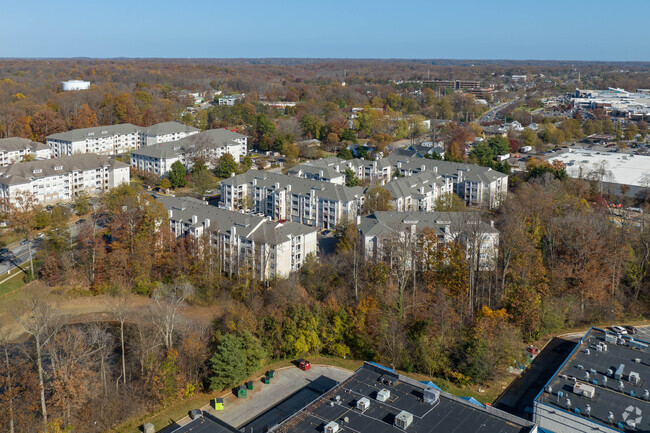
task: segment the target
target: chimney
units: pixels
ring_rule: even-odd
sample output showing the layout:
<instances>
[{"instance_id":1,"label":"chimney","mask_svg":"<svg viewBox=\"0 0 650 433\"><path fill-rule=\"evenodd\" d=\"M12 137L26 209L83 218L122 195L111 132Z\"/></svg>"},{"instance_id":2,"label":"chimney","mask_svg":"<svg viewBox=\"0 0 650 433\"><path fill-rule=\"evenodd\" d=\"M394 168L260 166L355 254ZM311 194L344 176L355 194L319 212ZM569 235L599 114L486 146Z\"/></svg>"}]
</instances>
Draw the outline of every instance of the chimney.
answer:
<instances>
[{"instance_id":1,"label":"chimney","mask_svg":"<svg viewBox=\"0 0 650 433\"><path fill-rule=\"evenodd\" d=\"M421 170L423 173L426 169L426 166L424 165L425 164L421 165Z\"/></svg>"},{"instance_id":2,"label":"chimney","mask_svg":"<svg viewBox=\"0 0 650 433\"><path fill-rule=\"evenodd\" d=\"M192 223L193 224L197 224L198 220L198 216L197 215L193 215L191 219Z\"/></svg>"},{"instance_id":3,"label":"chimney","mask_svg":"<svg viewBox=\"0 0 650 433\"><path fill-rule=\"evenodd\" d=\"M287 184L286 189L286 191L290 192L291 190L291 184Z\"/></svg>"},{"instance_id":4,"label":"chimney","mask_svg":"<svg viewBox=\"0 0 650 433\"><path fill-rule=\"evenodd\" d=\"M230 177L233 178L231 177L235 177L235 173L233 172L232 172Z\"/></svg>"},{"instance_id":5,"label":"chimney","mask_svg":"<svg viewBox=\"0 0 650 433\"><path fill-rule=\"evenodd\" d=\"M491 227L494 227L494 220L492 220L490 221Z\"/></svg>"},{"instance_id":6,"label":"chimney","mask_svg":"<svg viewBox=\"0 0 650 433\"><path fill-rule=\"evenodd\" d=\"M280 184L279 182L275 182L275 189L280 189Z\"/></svg>"},{"instance_id":7,"label":"chimney","mask_svg":"<svg viewBox=\"0 0 650 433\"><path fill-rule=\"evenodd\" d=\"M356 217L356 224L359 225L361 221L361 217L362 216L358 215Z\"/></svg>"},{"instance_id":8,"label":"chimney","mask_svg":"<svg viewBox=\"0 0 650 433\"><path fill-rule=\"evenodd\" d=\"M418 189L420 190L419 192L420 194L424 194L424 186L422 186Z\"/></svg>"},{"instance_id":9,"label":"chimney","mask_svg":"<svg viewBox=\"0 0 650 433\"><path fill-rule=\"evenodd\" d=\"M210 219L208 218L207 217L204 221L204 226L206 229L210 227Z\"/></svg>"},{"instance_id":10,"label":"chimney","mask_svg":"<svg viewBox=\"0 0 650 433\"><path fill-rule=\"evenodd\" d=\"M323 170L319 170L319 176L322 180L324 174Z\"/></svg>"},{"instance_id":11,"label":"chimney","mask_svg":"<svg viewBox=\"0 0 650 433\"><path fill-rule=\"evenodd\" d=\"M173 210L169 209L171 210L168 210L168 218L171 219L172 219L173 215Z\"/></svg>"}]
</instances>

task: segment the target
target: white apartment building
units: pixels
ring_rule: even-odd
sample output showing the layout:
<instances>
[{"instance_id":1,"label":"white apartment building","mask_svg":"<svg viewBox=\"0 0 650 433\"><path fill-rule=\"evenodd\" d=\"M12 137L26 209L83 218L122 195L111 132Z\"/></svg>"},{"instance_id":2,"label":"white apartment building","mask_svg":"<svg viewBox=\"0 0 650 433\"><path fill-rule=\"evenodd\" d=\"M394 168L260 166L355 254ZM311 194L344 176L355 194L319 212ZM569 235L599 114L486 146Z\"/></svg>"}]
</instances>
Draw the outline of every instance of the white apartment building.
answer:
<instances>
[{"instance_id":1,"label":"white apartment building","mask_svg":"<svg viewBox=\"0 0 650 433\"><path fill-rule=\"evenodd\" d=\"M220 207L231 210L246 209L253 213L270 217L276 220L285 220L325 229L331 229L348 220L354 220L364 199L364 189L360 187L352 187L326 182L255 170L223 180L220 185L221 195Z\"/></svg>"},{"instance_id":2,"label":"white apartment building","mask_svg":"<svg viewBox=\"0 0 650 433\"><path fill-rule=\"evenodd\" d=\"M165 175L170 171L172 163L179 161L189 169L192 165L193 158L200 157L204 159L209 167L214 167L219 158L229 152L237 163L247 154L247 136L224 129L214 129L191 135L176 141L156 144L138 149L131 152L131 166L139 170L146 171L161 176Z\"/></svg>"},{"instance_id":3,"label":"white apartment building","mask_svg":"<svg viewBox=\"0 0 650 433\"><path fill-rule=\"evenodd\" d=\"M424 233L426 229L431 231L434 241L441 244L457 242L464 247L468 259L474 259L480 270L494 270L498 257L499 231L491 225L481 221L478 212L403 212L389 211L379 212L357 218L357 226L363 254L366 260L384 260L390 263L401 260L406 255L422 255L425 241L432 241L425 238ZM423 264L427 261L421 256L416 258L415 262Z\"/></svg>"},{"instance_id":4,"label":"white apartment building","mask_svg":"<svg viewBox=\"0 0 650 433\"><path fill-rule=\"evenodd\" d=\"M46 137L46 143L52 150L54 157L66 156L87 153L96 153L102 155L113 155L122 154L141 147L169 141L176 141L199 132L198 129L175 122L165 122L145 128L129 124L112 125L79 129L53 134Z\"/></svg>"},{"instance_id":5,"label":"white apartment building","mask_svg":"<svg viewBox=\"0 0 650 433\"><path fill-rule=\"evenodd\" d=\"M288 172L289 175L309 179L324 181L342 185L345 184L345 171L349 169L352 170L359 180L370 183L384 183L390 181L392 176L392 168L388 160L382 159L376 161L359 159L346 160L336 157L329 157L327 158L307 162L303 164L292 167Z\"/></svg>"},{"instance_id":6,"label":"white apartment building","mask_svg":"<svg viewBox=\"0 0 650 433\"><path fill-rule=\"evenodd\" d=\"M441 197L453 192L454 188L453 182L450 178L439 175L434 175L430 171L399 178L395 178L383 186L391 194L393 211L414 211L429 212L435 209L436 201Z\"/></svg>"},{"instance_id":7,"label":"white apartment building","mask_svg":"<svg viewBox=\"0 0 650 433\"><path fill-rule=\"evenodd\" d=\"M28 139L16 137L12 137L8 138L0 139L0 168L14 163L23 161L27 157L31 155L36 159L49 159L52 153L50 148L46 144L34 142Z\"/></svg>"},{"instance_id":8,"label":"white apartment building","mask_svg":"<svg viewBox=\"0 0 650 433\"><path fill-rule=\"evenodd\" d=\"M142 147L155 145L160 143L177 141L191 135L197 134L201 131L199 129L176 122L163 122L141 129L142 139Z\"/></svg>"},{"instance_id":9,"label":"white apartment building","mask_svg":"<svg viewBox=\"0 0 650 433\"><path fill-rule=\"evenodd\" d=\"M453 190L468 206L490 208L496 208L506 199L508 191L508 175L501 173L490 168L477 165L427 159L423 158L412 158L396 155L392 155L384 159L389 160L394 169L402 175L407 177L416 174L426 172L430 173L432 180L440 176L451 181L453 185Z\"/></svg>"},{"instance_id":10,"label":"white apartment building","mask_svg":"<svg viewBox=\"0 0 650 433\"><path fill-rule=\"evenodd\" d=\"M105 156L93 154L84 154L53 159L16 163L0 169L0 198L11 200L19 194L26 192L32 194L38 203L46 204L72 200L81 193L95 195L129 182L130 174L128 165Z\"/></svg>"},{"instance_id":11,"label":"white apartment building","mask_svg":"<svg viewBox=\"0 0 650 433\"><path fill-rule=\"evenodd\" d=\"M309 255L316 255L317 243L316 229L292 222L275 222L265 217L244 214L211 206L202 201L189 198L157 197L167 209L171 229L176 237L191 236L195 238L207 237L217 256L217 266L220 271L230 275L236 274L243 270L252 272L255 278L263 282L274 277L286 278L290 273L300 269Z\"/></svg>"}]
</instances>

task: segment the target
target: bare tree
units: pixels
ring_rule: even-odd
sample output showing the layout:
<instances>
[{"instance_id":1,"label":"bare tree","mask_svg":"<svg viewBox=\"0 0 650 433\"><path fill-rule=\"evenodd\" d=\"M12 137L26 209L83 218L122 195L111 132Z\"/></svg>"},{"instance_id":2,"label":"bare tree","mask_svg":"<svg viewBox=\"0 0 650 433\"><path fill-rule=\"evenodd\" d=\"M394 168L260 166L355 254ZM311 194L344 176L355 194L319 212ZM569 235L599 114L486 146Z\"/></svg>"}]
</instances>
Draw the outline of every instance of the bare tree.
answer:
<instances>
[{"instance_id":1,"label":"bare tree","mask_svg":"<svg viewBox=\"0 0 650 433\"><path fill-rule=\"evenodd\" d=\"M174 328L176 324L178 311L183 305L188 296L192 294L194 289L192 285L186 282L181 282L170 285L161 287L155 290L152 296L154 302L151 308L152 317L152 321L162 335L166 350L172 349L173 344L173 338Z\"/></svg>"},{"instance_id":2,"label":"bare tree","mask_svg":"<svg viewBox=\"0 0 650 433\"><path fill-rule=\"evenodd\" d=\"M0 346L2 349L2 355L6 371L4 388L5 388L4 394L8 397L8 408L7 408L9 415L9 432L14 433L14 417L13 384L12 371L9 353L9 338L5 331L0 331Z\"/></svg>"},{"instance_id":3,"label":"bare tree","mask_svg":"<svg viewBox=\"0 0 650 433\"><path fill-rule=\"evenodd\" d=\"M43 364L43 350L60 328L60 324L59 317L54 307L42 296L38 296L33 292L28 292L27 297L23 304L22 312L18 313L14 313L14 318L24 331L32 337L36 354L36 362L38 375L41 405L41 410L44 424L47 425L47 409L45 397L44 371Z\"/></svg>"},{"instance_id":4,"label":"bare tree","mask_svg":"<svg viewBox=\"0 0 650 433\"><path fill-rule=\"evenodd\" d=\"M121 377L123 384L126 384L127 379L126 372L125 341L125 337L124 333L125 323L131 313L130 309L129 298L130 292L122 287L120 293L111 300L111 311L119 323L120 329L120 338L121 354L122 372Z\"/></svg>"}]
</instances>

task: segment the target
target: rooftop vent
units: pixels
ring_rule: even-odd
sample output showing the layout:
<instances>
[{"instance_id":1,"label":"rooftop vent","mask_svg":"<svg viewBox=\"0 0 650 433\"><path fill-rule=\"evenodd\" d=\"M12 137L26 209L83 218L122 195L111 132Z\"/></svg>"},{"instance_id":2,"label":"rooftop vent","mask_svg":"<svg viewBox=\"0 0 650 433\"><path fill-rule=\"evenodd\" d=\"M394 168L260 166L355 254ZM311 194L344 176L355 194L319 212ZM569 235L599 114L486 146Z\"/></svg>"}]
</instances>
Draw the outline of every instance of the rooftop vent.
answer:
<instances>
[{"instance_id":1,"label":"rooftop vent","mask_svg":"<svg viewBox=\"0 0 650 433\"><path fill-rule=\"evenodd\" d=\"M383 402L387 401L390 397L390 391L387 389L383 389L377 392L377 398L376 398L378 401Z\"/></svg>"},{"instance_id":2,"label":"rooftop vent","mask_svg":"<svg viewBox=\"0 0 650 433\"><path fill-rule=\"evenodd\" d=\"M640 378L639 373L635 372L630 372L628 376L628 380L633 383L635 384L639 384L640 382Z\"/></svg>"},{"instance_id":3,"label":"rooftop vent","mask_svg":"<svg viewBox=\"0 0 650 433\"><path fill-rule=\"evenodd\" d=\"M439 401L440 395L440 391L435 389L431 387L426 387L423 392L423 398L425 403L433 405L435 404Z\"/></svg>"},{"instance_id":4,"label":"rooftop vent","mask_svg":"<svg viewBox=\"0 0 650 433\"><path fill-rule=\"evenodd\" d=\"M325 432L326 433L336 433L338 432L340 428L339 424L333 421L331 421L326 425L324 430Z\"/></svg>"},{"instance_id":5,"label":"rooftop vent","mask_svg":"<svg viewBox=\"0 0 650 433\"><path fill-rule=\"evenodd\" d=\"M577 381L573 387L573 393L589 398L593 398L595 394L595 389L593 386L585 384Z\"/></svg>"},{"instance_id":6,"label":"rooftop vent","mask_svg":"<svg viewBox=\"0 0 650 433\"><path fill-rule=\"evenodd\" d=\"M618 380L620 380L622 377L624 373L625 366L624 364L620 364L618 368L616 370L614 374L614 378Z\"/></svg>"},{"instance_id":7,"label":"rooftop vent","mask_svg":"<svg viewBox=\"0 0 650 433\"><path fill-rule=\"evenodd\" d=\"M356 408L362 412L362 413L366 411L369 407L370 403L369 399L365 397L364 397L360 399L359 399L356 404Z\"/></svg>"},{"instance_id":8,"label":"rooftop vent","mask_svg":"<svg viewBox=\"0 0 650 433\"><path fill-rule=\"evenodd\" d=\"M404 429L404 430L409 427L413 420L413 415L410 413L405 411L401 411L395 418L395 420L394 425L399 428Z\"/></svg>"}]
</instances>

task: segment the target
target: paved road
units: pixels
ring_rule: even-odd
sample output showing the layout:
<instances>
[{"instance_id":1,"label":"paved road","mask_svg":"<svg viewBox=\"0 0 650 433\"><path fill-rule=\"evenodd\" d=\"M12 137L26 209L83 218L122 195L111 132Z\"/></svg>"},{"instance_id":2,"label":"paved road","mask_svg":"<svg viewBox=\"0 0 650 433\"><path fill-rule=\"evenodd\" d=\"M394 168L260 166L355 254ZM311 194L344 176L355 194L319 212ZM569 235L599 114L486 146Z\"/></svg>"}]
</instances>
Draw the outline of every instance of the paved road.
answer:
<instances>
[{"instance_id":1,"label":"paved road","mask_svg":"<svg viewBox=\"0 0 650 433\"><path fill-rule=\"evenodd\" d=\"M514 99L516 100L506 102L491 109L480 117L478 121L479 123L490 122L495 121L500 112L511 104L515 104L519 102L521 98Z\"/></svg>"}]
</instances>

